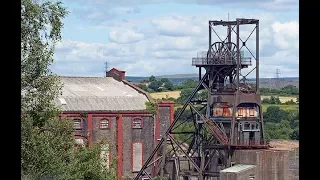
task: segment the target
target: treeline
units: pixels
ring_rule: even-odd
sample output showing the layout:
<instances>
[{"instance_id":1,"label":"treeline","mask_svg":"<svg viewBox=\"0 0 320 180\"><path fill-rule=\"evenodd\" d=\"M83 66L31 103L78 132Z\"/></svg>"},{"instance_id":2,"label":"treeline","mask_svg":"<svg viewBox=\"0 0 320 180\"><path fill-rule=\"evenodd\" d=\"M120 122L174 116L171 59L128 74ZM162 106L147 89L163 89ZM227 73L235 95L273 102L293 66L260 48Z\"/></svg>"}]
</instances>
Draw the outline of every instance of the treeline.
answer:
<instances>
[{"instance_id":1,"label":"treeline","mask_svg":"<svg viewBox=\"0 0 320 180\"><path fill-rule=\"evenodd\" d=\"M264 88L260 88L260 93L263 95L270 95L287 96L295 96L299 95L299 88L293 85L288 85L284 87L279 89Z\"/></svg>"},{"instance_id":2,"label":"treeline","mask_svg":"<svg viewBox=\"0 0 320 180\"><path fill-rule=\"evenodd\" d=\"M170 91L181 90L190 88L194 88L198 85L198 81L197 80L189 79L185 80L183 83L179 84L174 84L167 79L168 78L163 78L159 80L157 80L154 76L150 76L149 80L142 80L138 86L148 92L161 92ZM299 88L293 85L288 85L280 89L262 88L260 88L260 91L261 95L265 95L270 96L274 95L281 96L295 96L299 95Z\"/></svg>"},{"instance_id":3,"label":"treeline","mask_svg":"<svg viewBox=\"0 0 320 180\"><path fill-rule=\"evenodd\" d=\"M292 101L294 100L292 99L283 103L281 102L279 97L270 96L272 97L268 98L264 98L261 102L263 104L271 104L286 105L295 105L299 103L299 98L298 96L296 101Z\"/></svg>"},{"instance_id":4,"label":"treeline","mask_svg":"<svg viewBox=\"0 0 320 180\"><path fill-rule=\"evenodd\" d=\"M195 88L198 84L198 81L195 81L191 79L188 79L181 84L174 84L167 79L168 78L163 78L159 80L158 80L153 76L152 76L148 79L150 80L144 80L139 83L141 84L137 84L138 87L148 92L162 92L179 90L191 88Z\"/></svg>"}]
</instances>

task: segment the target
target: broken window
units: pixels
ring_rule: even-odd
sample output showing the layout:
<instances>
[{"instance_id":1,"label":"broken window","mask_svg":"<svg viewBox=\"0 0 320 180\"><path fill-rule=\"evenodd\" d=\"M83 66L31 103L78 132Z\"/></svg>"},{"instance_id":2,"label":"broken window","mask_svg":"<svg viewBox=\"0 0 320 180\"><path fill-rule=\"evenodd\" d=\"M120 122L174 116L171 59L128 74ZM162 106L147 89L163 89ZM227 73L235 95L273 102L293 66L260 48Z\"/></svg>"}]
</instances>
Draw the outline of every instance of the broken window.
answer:
<instances>
[{"instance_id":1,"label":"broken window","mask_svg":"<svg viewBox=\"0 0 320 180\"><path fill-rule=\"evenodd\" d=\"M81 120L79 119L74 119L73 122L73 128L76 129L82 129L81 126Z\"/></svg>"},{"instance_id":2,"label":"broken window","mask_svg":"<svg viewBox=\"0 0 320 180\"><path fill-rule=\"evenodd\" d=\"M142 119L138 118L134 118L136 119L133 119L132 124L132 128L137 129L142 128L143 124L142 123Z\"/></svg>"},{"instance_id":3,"label":"broken window","mask_svg":"<svg viewBox=\"0 0 320 180\"><path fill-rule=\"evenodd\" d=\"M100 122L100 129L105 129L109 128L109 119L101 119Z\"/></svg>"}]
</instances>

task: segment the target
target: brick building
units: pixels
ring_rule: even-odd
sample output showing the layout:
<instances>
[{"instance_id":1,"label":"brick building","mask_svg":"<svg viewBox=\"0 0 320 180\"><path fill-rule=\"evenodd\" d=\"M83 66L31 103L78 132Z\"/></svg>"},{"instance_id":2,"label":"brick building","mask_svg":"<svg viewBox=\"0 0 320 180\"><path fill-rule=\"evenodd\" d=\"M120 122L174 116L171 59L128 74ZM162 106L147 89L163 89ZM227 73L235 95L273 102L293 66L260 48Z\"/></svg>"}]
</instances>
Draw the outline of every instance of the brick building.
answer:
<instances>
[{"instance_id":1,"label":"brick building","mask_svg":"<svg viewBox=\"0 0 320 180\"><path fill-rule=\"evenodd\" d=\"M104 138L108 139L104 147L104 155L109 160L105 164L110 164L112 157L117 159L117 177L132 178L139 171L157 144L157 140L167 129L174 117L174 108L172 102L158 102L157 114L154 115L150 112L146 110L146 102L153 101L149 94L125 80L125 72L116 69L112 69L106 73L106 77L61 77L63 85L62 94L56 99L56 103L61 107L62 111L61 118L67 117L73 121L75 132L75 143L85 145L91 146L95 143L99 142Z\"/></svg>"}]
</instances>

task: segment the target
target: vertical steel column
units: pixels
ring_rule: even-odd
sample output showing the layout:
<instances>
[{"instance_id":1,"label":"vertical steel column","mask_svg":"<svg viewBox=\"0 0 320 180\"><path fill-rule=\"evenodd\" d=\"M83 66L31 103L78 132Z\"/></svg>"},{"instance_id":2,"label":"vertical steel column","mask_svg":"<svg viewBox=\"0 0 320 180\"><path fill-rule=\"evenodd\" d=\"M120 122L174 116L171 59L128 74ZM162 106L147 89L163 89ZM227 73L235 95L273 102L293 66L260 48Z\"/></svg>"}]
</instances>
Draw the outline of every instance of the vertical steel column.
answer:
<instances>
[{"instance_id":1,"label":"vertical steel column","mask_svg":"<svg viewBox=\"0 0 320 180\"><path fill-rule=\"evenodd\" d=\"M201 67L199 67L199 81L201 81Z\"/></svg>"},{"instance_id":2,"label":"vertical steel column","mask_svg":"<svg viewBox=\"0 0 320 180\"><path fill-rule=\"evenodd\" d=\"M211 48L211 23L209 20L209 48L208 46L209 51L211 51L210 46Z\"/></svg>"},{"instance_id":3,"label":"vertical steel column","mask_svg":"<svg viewBox=\"0 0 320 180\"><path fill-rule=\"evenodd\" d=\"M240 36L239 35L239 28L240 22L239 24L240 19L237 18L236 20L237 22L237 26L236 24L237 28L237 31L236 29L237 33L237 41L236 39L237 47L237 67L236 71L237 83L237 93L239 90L239 76L240 60L240 51L239 46L240 48L239 40Z\"/></svg>"},{"instance_id":4,"label":"vertical steel column","mask_svg":"<svg viewBox=\"0 0 320 180\"><path fill-rule=\"evenodd\" d=\"M260 94L259 87L259 19L256 23L256 93L259 94Z\"/></svg>"}]
</instances>

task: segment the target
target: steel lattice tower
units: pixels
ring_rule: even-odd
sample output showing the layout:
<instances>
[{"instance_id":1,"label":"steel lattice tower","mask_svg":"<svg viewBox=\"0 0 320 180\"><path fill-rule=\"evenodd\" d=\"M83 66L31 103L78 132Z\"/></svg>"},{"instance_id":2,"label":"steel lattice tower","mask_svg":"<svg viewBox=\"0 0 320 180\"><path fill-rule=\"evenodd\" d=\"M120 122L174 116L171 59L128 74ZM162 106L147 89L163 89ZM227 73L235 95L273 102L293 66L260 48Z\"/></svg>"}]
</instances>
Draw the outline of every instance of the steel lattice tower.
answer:
<instances>
[{"instance_id":1,"label":"steel lattice tower","mask_svg":"<svg viewBox=\"0 0 320 180\"><path fill-rule=\"evenodd\" d=\"M162 179L189 179L193 177L200 180L210 179L218 179L220 170L232 166L231 158L235 149L268 148L264 140L263 121L260 95L259 90L259 20L253 19L236 19L236 21L209 21L209 49L205 52L199 52L197 57L192 59L192 65L199 68L199 83L180 111L176 114L175 119L166 132L162 136L151 155L146 161L140 171L136 175L135 180L144 178L151 179L158 177ZM255 27L244 42L240 37L240 26L251 25ZM255 56L247 46L247 42L254 31L256 31L255 46ZM215 29L218 26L225 28L227 33L225 40L221 39ZM245 78L255 70L255 84L248 84ZM197 96L200 91L204 91L209 94L205 100L201 99ZM189 117L185 119L179 118L189 107L191 113ZM244 57L242 49L247 49L251 57ZM242 75L244 69L247 69L252 68L246 75ZM213 42L213 33L218 37L218 41ZM205 69L205 75L201 76L201 69ZM235 34L235 42L232 42L232 34ZM251 63L253 59L256 63Z\"/></svg>"}]
</instances>

